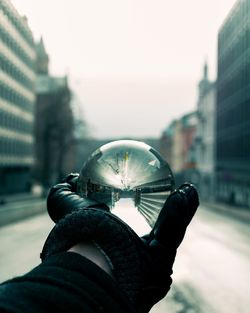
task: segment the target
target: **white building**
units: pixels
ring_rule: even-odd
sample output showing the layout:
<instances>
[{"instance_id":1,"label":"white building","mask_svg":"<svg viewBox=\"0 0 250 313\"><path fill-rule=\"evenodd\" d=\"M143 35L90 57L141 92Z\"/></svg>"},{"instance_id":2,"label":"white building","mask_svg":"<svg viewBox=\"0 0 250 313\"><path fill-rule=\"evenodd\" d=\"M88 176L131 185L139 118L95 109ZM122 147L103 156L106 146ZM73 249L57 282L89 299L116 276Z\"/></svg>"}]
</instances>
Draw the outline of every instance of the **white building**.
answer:
<instances>
[{"instance_id":1,"label":"white building","mask_svg":"<svg viewBox=\"0 0 250 313\"><path fill-rule=\"evenodd\" d=\"M197 167L199 174L199 188L201 197L207 200L213 200L215 196L214 182L215 180L215 114L216 92L215 83L209 81L208 76L208 67L205 63L203 71L203 76L198 86L198 101L197 106L198 116L197 133L196 137L195 144Z\"/></svg>"},{"instance_id":2,"label":"white building","mask_svg":"<svg viewBox=\"0 0 250 313\"><path fill-rule=\"evenodd\" d=\"M34 109L35 100L34 83L35 79L34 62L36 56L32 33L27 23L27 19L21 16L13 6L9 0L0 0L0 98L0 174L1 180L0 189L0 193L24 191L29 189L30 181L30 170L34 162L33 151L34 138L33 133Z\"/></svg>"}]
</instances>

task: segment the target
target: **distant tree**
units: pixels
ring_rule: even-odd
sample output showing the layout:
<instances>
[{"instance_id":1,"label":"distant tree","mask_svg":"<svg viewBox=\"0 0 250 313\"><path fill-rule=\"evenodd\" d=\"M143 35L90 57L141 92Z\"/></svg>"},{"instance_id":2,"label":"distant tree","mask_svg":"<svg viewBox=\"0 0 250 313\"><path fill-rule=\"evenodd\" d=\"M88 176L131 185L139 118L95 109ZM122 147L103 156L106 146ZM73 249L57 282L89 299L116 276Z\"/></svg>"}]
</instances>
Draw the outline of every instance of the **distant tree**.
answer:
<instances>
[{"instance_id":1,"label":"distant tree","mask_svg":"<svg viewBox=\"0 0 250 313\"><path fill-rule=\"evenodd\" d=\"M86 121L86 120L83 107L82 102L76 93L73 92L72 94L71 101L71 106L73 114L74 120L74 136L76 140L88 139L90 137L89 126Z\"/></svg>"}]
</instances>

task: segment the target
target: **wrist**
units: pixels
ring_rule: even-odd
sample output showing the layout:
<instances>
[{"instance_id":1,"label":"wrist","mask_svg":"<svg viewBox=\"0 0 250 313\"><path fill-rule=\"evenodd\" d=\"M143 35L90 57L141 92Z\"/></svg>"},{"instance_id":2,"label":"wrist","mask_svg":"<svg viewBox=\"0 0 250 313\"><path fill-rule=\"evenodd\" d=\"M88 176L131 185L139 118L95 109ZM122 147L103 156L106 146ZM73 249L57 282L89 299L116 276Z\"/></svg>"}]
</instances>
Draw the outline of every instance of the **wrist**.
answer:
<instances>
[{"instance_id":1,"label":"wrist","mask_svg":"<svg viewBox=\"0 0 250 313\"><path fill-rule=\"evenodd\" d=\"M93 241L88 241L86 242L82 242L75 245L68 250L68 252L74 252L81 255L94 263L108 274L113 278L114 278L112 271L113 266L110 260L103 250L100 247L100 246Z\"/></svg>"}]
</instances>

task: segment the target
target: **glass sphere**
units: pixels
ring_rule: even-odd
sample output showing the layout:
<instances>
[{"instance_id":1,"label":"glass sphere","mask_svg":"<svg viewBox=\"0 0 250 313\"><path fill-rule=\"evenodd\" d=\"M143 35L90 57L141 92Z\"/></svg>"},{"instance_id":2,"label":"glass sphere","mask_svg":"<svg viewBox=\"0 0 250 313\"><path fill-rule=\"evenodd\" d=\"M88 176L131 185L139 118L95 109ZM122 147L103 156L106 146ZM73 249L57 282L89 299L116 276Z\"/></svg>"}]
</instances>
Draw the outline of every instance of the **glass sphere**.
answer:
<instances>
[{"instance_id":1,"label":"glass sphere","mask_svg":"<svg viewBox=\"0 0 250 313\"><path fill-rule=\"evenodd\" d=\"M131 140L118 140L104 145L91 154L91 155L82 167L77 185L77 193L83 197L88 197L108 205L113 213L121 199L123 209L128 211L128 205L124 204L124 199L132 199L135 208L143 215L150 227L153 227L158 216L168 196L174 190L174 179L170 167L157 151L150 146L142 142ZM124 214L120 214L121 218L123 219Z\"/></svg>"}]
</instances>

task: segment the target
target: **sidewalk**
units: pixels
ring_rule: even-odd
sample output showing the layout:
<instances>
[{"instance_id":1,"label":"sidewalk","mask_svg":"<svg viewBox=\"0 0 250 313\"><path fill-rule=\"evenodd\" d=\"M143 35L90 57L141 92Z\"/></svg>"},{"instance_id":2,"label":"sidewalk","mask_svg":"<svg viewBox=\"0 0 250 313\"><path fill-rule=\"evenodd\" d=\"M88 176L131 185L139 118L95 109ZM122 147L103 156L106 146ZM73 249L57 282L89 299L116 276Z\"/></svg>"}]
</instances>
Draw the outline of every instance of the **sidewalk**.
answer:
<instances>
[{"instance_id":1,"label":"sidewalk","mask_svg":"<svg viewBox=\"0 0 250 313\"><path fill-rule=\"evenodd\" d=\"M36 195L29 193L25 193L21 194L16 194L5 196L0 195L0 227L8 224L13 223L18 221L41 213L46 212L46 198L40 195Z\"/></svg>"},{"instance_id":2,"label":"sidewalk","mask_svg":"<svg viewBox=\"0 0 250 313\"><path fill-rule=\"evenodd\" d=\"M10 203L24 201L37 199L42 197L38 194L34 194L30 192L25 192L27 193L10 194L4 195L0 195L0 208L2 204L3 205L8 204Z\"/></svg>"},{"instance_id":3,"label":"sidewalk","mask_svg":"<svg viewBox=\"0 0 250 313\"><path fill-rule=\"evenodd\" d=\"M223 214L230 216L246 223L250 223L250 208L245 208L234 206L228 205L228 204L213 202L209 202L201 201L201 206L202 206L206 208L217 212Z\"/></svg>"}]
</instances>

